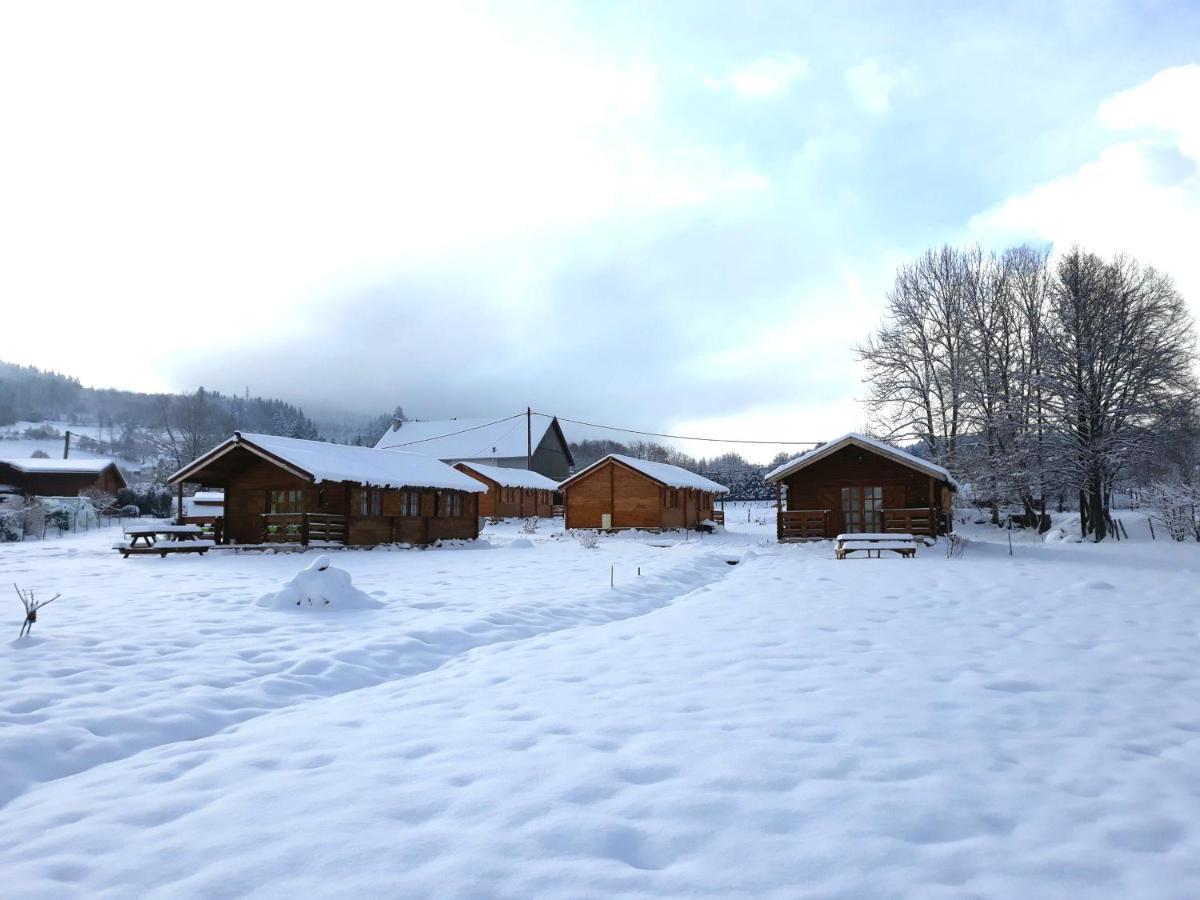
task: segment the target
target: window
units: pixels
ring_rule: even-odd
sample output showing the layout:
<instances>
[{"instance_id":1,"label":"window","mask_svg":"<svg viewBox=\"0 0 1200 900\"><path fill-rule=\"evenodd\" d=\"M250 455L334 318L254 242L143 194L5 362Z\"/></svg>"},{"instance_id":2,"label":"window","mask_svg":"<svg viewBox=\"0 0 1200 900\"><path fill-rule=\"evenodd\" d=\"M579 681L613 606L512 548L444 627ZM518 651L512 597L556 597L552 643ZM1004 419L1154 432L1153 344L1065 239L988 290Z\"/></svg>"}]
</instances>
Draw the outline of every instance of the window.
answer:
<instances>
[{"instance_id":1,"label":"window","mask_svg":"<svg viewBox=\"0 0 1200 900\"><path fill-rule=\"evenodd\" d=\"M304 513L304 491L295 489L270 489L269 494L269 513L276 514Z\"/></svg>"},{"instance_id":2,"label":"window","mask_svg":"<svg viewBox=\"0 0 1200 900\"><path fill-rule=\"evenodd\" d=\"M420 493L416 491L400 491L400 517L416 517L420 515Z\"/></svg>"},{"instance_id":3,"label":"window","mask_svg":"<svg viewBox=\"0 0 1200 900\"><path fill-rule=\"evenodd\" d=\"M362 488L359 493L359 513L363 516L372 516L377 517L382 515L382 489L378 488Z\"/></svg>"},{"instance_id":4,"label":"window","mask_svg":"<svg viewBox=\"0 0 1200 900\"><path fill-rule=\"evenodd\" d=\"M441 492L437 495L436 516L443 518L452 518L461 517L463 508L462 501L463 498L461 493Z\"/></svg>"}]
</instances>

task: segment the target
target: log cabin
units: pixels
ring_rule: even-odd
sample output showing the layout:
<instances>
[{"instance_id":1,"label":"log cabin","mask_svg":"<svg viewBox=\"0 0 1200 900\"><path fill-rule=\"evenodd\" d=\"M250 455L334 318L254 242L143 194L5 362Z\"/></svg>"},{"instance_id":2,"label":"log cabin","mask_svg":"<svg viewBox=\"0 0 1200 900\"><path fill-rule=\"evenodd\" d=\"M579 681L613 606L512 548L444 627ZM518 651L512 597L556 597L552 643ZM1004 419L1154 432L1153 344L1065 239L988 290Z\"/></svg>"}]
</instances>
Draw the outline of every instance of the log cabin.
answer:
<instances>
[{"instance_id":1,"label":"log cabin","mask_svg":"<svg viewBox=\"0 0 1200 900\"><path fill-rule=\"evenodd\" d=\"M729 492L726 487L680 467L611 453L560 484L565 504L565 526L569 529L660 529L693 528L703 522L712 521L715 497Z\"/></svg>"},{"instance_id":2,"label":"log cabin","mask_svg":"<svg viewBox=\"0 0 1200 900\"><path fill-rule=\"evenodd\" d=\"M61 459L19 458L0 460L0 484L12 487L18 493L30 496L74 497L87 490L95 489L114 496L127 486L125 478L112 459Z\"/></svg>"},{"instance_id":3,"label":"log cabin","mask_svg":"<svg viewBox=\"0 0 1200 900\"><path fill-rule=\"evenodd\" d=\"M261 545L277 543L367 545L394 543L428 544L441 539L475 539L479 532L478 496L486 489L476 480L435 459L425 456L274 436L235 432L234 436L172 475L167 481L181 490L186 482L224 489L223 543Z\"/></svg>"},{"instance_id":4,"label":"log cabin","mask_svg":"<svg viewBox=\"0 0 1200 900\"><path fill-rule=\"evenodd\" d=\"M396 420L376 443L376 449L392 449L428 455L449 463L466 462L534 471L556 482L565 479L575 463L564 434L556 417L542 414L519 415L497 422L486 419L454 419L430 421Z\"/></svg>"},{"instance_id":5,"label":"log cabin","mask_svg":"<svg viewBox=\"0 0 1200 900\"><path fill-rule=\"evenodd\" d=\"M485 486L487 493L479 497L479 514L484 518L541 517L553 516L554 494L558 489L557 483L535 471L474 463L460 462L453 467L475 479Z\"/></svg>"},{"instance_id":6,"label":"log cabin","mask_svg":"<svg viewBox=\"0 0 1200 900\"><path fill-rule=\"evenodd\" d=\"M935 537L953 529L952 503L959 486L945 468L862 434L848 433L783 464L765 475L765 481L776 486L777 538L780 542L831 539L842 533L905 533Z\"/></svg>"}]
</instances>

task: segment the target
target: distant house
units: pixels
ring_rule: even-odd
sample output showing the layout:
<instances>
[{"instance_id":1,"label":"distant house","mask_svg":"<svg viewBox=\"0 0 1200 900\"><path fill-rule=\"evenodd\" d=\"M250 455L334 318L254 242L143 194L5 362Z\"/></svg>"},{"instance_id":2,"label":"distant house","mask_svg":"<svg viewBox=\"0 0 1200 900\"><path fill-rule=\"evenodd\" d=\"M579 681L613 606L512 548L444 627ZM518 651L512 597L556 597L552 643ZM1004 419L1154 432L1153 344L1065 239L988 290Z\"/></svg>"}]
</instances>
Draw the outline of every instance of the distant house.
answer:
<instances>
[{"instance_id":1,"label":"distant house","mask_svg":"<svg viewBox=\"0 0 1200 900\"><path fill-rule=\"evenodd\" d=\"M724 486L677 466L614 454L599 460L563 482L560 487L565 499L565 526L572 529L691 528L704 521L712 519L715 497L729 492Z\"/></svg>"},{"instance_id":2,"label":"distant house","mask_svg":"<svg viewBox=\"0 0 1200 900\"><path fill-rule=\"evenodd\" d=\"M765 475L765 480L777 487L777 536L780 541L831 539L842 533L906 533L935 536L952 528L951 507L958 485L945 468L861 434L849 433L783 464Z\"/></svg>"},{"instance_id":3,"label":"distant house","mask_svg":"<svg viewBox=\"0 0 1200 900\"><path fill-rule=\"evenodd\" d=\"M486 490L478 481L431 457L274 436L238 433L171 476L168 482L181 488L185 482L223 488L224 515L223 541L240 544L325 542L358 545L400 542L426 544L441 539L470 539L478 536L478 496Z\"/></svg>"},{"instance_id":4,"label":"distant house","mask_svg":"<svg viewBox=\"0 0 1200 900\"><path fill-rule=\"evenodd\" d=\"M96 489L115 496L118 492L126 487L126 480L112 459L69 459L11 458L0 460L0 483L28 496L45 496L68 497L77 496L85 490Z\"/></svg>"},{"instance_id":5,"label":"distant house","mask_svg":"<svg viewBox=\"0 0 1200 900\"><path fill-rule=\"evenodd\" d=\"M376 449L399 450L431 456L448 463L464 462L523 469L527 469L528 451L532 447L532 464L528 468L556 482L566 478L574 464L566 439L556 417L535 414L528 420L522 416L495 423L487 419L454 419L431 421L395 421L376 443Z\"/></svg>"},{"instance_id":6,"label":"distant house","mask_svg":"<svg viewBox=\"0 0 1200 900\"><path fill-rule=\"evenodd\" d=\"M522 517L549 517L553 515L554 494L558 489L557 483L535 471L474 463L460 462L453 467L478 480L486 487L487 491L480 499L480 516L501 518Z\"/></svg>"}]
</instances>

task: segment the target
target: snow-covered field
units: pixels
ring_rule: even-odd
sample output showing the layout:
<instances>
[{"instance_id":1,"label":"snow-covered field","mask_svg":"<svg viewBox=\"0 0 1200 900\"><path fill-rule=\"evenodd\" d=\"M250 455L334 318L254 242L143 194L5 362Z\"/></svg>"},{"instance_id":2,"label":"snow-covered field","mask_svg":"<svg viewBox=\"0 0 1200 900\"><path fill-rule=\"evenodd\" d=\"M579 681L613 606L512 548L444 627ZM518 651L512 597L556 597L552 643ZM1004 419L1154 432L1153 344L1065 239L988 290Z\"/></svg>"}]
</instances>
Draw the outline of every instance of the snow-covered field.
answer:
<instances>
[{"instance_id":1,"label":"snow-covered field","mask_svg":"<svg viewBox=\"0 0 1200 900\"><path fill-rule=\"evenodd\" d=\"M1142 540L1101 546L1018 541L1010 558L1004 534L980 529L960 560L932 547L913 560L833 561L831 544L776 547L772 520L744 522L713 538L619 535L588 551L547 526L527 537L514 524L490 527L480 545L420 551L343 551L329 556L379 608L271 608L256 601L287 583L318 554L119 559L106 532L0 548L0 581L64 597L44 611L29 638L16 641L19 605L10 599L11 636L0 643L0 869L5 896L34 897L588 897L627 896L1196 898L1200 882L1200 547Z\"/></svg>"}]
</instances>

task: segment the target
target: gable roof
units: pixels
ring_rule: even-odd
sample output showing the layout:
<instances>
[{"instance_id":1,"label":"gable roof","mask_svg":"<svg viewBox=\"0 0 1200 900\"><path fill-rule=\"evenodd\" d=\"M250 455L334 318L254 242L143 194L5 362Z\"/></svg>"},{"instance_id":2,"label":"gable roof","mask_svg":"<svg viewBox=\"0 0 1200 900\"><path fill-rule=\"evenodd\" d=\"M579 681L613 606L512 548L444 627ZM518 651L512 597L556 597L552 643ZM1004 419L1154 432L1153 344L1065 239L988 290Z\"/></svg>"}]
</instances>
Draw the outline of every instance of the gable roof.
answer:
<instances>
[{"instance_id":1,"label":"gable roof","mask_svg":"<svg viewBox=\"0 0 1200 900\"><path fill-rule=\"evenodd\" d=\"M650 461L618 454L609 454L564 481L559 487L564 488L588 473L609 461L614 461L634 470L667 487L683 489L688 488L719 494L728 493L728 488L681 467L666 463Z\"/></svg>"},{"instance_id":2,"label":"gable roof","mask_svg":"<svg viewBox=\"0 0 1200 900\"><path fill-rule=\"evenodd\" d=\"M535 471L490 465L464 461L456 464L456 468L461 466L495 482L502 487L508 487L554 491L558 490L558 483Z\"/></svg>"},{"instance_id":3,"label":"gable roof","mask_svg":"<svg viewBox=\"0 0 1200 900\"><path fill-rule=\"evenodd\" d=\"M854 445L888 458L900 464L932 476L947 483L956 492L960 486L945 468L908 452L900 450L874 438L858 433L851 432L828 442L781 465L764 475L764 480L773 483L847 446Z\"/></svg>"},{"instance_id":4,"label":"gable roof","mask_svg":"<svg viewBox=\"0 0 1200 900\"><path fill-rule=\"evenodd\" d=\"M442 460L459 461L478 459L523 458L527 456L527 422L524 413L499 421L484 419L454 419L423 421L404 421L389 428L376 443L375 449L400 450L432 456ZM557 433L567 457L567 465L574 465L567 442L556 417L533 413L529 423L534 451L552 429Z\"/></svg>"},{"instance_id":5,"label":"gable roof","mask_svg":"<svg viewBox=\"0 0 1200 900\"><path fill-rule=\"evenodd\" d=\"M168 484L186 481L190 476L231 451L241 447L300 477L314 482L345 481L373 487L414 487L456 490L479 493L487 489L478 481L429 456L276 436L235 432L235 435L169 477Z\"/></svg>"},{"instance_id":6,"label":"gable roof","mask_svg":"<svg viewBox=\"0 0 1200 900\"><path fill-rule=\"evenodd\" d=\"M111 466L115 467L115 462L110 459L53 459L31 458L0 458L0 463L6 464L19 471L34 474L100 474Z\"/></svg>"}]
</instances>

